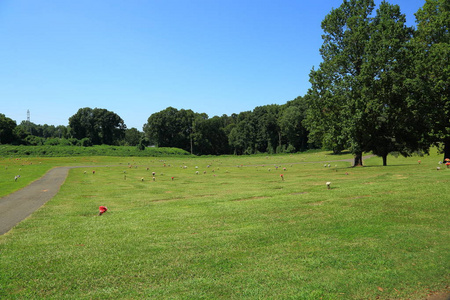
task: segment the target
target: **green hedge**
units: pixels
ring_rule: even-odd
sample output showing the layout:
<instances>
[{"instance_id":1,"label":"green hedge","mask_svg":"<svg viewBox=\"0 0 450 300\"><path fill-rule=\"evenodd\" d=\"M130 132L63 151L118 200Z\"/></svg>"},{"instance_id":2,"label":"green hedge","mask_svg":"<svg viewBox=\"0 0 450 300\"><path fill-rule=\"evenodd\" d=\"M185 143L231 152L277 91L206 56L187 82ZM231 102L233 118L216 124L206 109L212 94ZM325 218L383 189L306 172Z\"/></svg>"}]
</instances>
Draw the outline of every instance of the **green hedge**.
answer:
<instances>
[{"instance_id":1,"label":"green hedge","mask_svg":"<svg viewBox=\"0 0 450 300\"><path fill-rule=\"evenodd\" d=\"M22 145L18 146L8 145L0 145L0 156L5 157L22 157L27 156L40 157L44 156L53 157L84 156L135 156L148 157L169 156L190 155L190 153L184 150L176 148L168 148L148 147L143 150L139 150L137 147L131 146L117 146L101 145L88 147L76 146L49 145L33 146L26 146Z\"/></svg>"}]
</instances>

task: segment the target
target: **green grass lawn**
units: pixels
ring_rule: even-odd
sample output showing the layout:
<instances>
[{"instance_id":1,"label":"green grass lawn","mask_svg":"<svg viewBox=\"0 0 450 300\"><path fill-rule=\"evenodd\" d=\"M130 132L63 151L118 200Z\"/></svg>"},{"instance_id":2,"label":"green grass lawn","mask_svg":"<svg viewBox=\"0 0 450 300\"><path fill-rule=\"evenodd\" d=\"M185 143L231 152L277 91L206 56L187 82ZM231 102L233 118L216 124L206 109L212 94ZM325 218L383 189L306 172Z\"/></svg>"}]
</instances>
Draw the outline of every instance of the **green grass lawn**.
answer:
<instances>
[{"instance_id":1,"label":"green grass lawn","mask_svg":"<svg viewBox=\"0 0 450 300\"><path fill-rule=\"evenodd\" d=\"M349 159L351 155L333 156L321 151L304 154L268 156L249 156L144 158L81 157L74 159L47 158L44 162L35 157L23 161L8 159L0 160L0 196L12 191L5 174L15 169L33 169L27 177L34 178L55 165L91 165L91 167L73 169L57 196L7 234L0 236L0 299L260 299L425 299L428 293L448 289L450 267L449 196L450 169L435 170L442 155L406 158L389 157L387 168L382 166L381 158L367 159L363 168L349 168L350 163L336 160ZM97 216L99 204L110 209L102 216ZM327 189L325 182L331 182L331 189Z\"/></svg>"}]
</instances>

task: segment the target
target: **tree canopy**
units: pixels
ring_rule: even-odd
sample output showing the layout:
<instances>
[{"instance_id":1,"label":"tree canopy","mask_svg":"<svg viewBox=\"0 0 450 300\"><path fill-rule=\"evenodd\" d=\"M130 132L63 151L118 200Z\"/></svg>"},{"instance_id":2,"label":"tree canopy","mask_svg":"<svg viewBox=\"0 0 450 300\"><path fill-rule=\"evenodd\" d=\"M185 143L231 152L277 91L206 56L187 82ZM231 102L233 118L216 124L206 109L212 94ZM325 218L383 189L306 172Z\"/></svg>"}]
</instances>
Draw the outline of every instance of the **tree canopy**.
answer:
<instances>
[{"instance_id":1,"label":"tree canopy","mask_svg":"<svg viewBox=\"0 0 450 300\"><path fill-rule=\"evenodd\" d=\"M201 118L201 115L195 113L191 110L185 110L183 109L179 110L172 107L169 107L164 110L153 114L148 118L148 122L144 126L144 131L151 141L160 147L175 147L183 149L192 153L192 144L194 120L199 117Z\"/></svg>"},{"instance_id":2,"label":"tree canopy","mask_svg":"<svg viewBox=\"0 0 450 300\"><path fill-rule=\"evenodd\" d=\"M373 16L374 4L373 0L344 0L341 6L333 10L327 15L322 23L324 42L320 50L323 60L317 70L312 70L310 75L311 87L306 98L308 106L305 124L310 131L310 139L333 148L336 152L348 147L355 156L355 165L362 165L362 152L370 151L382 157L385 166L388 153L396 151L406 156L416 151L428 149L428 145L423 141L424 127L416 121L420 116L418 111L419 103L410 97L411 92L408 88L407 81L412 72L411 40L414 29L406 26L406 18L400 11L400 7L383 1Z\"/></svg>"},{"instance_id":3,"label":"tree canopy","mask_svg":"<svg viewBox=\"0 0 450 300\"><path fill-rule=\"evenodd\" d=\"M415 101L421 104L420 108L421 114L421 122L428 133L427 139L429 143L443 147L444 158L450 158L450 101L449 97L450 65L450 2L447 0L427 0L424 5L416 14L417 30L415 31L412 46L412 50L414 70L414 78L408 82L411 92L411 98Z\"/></svg>"},{"instance_id":4,"label":"tree canopy","mask_svg":"<svg viewBox=\"0 0 450 300\"><path fill-rule=\"evenodd\" d=\"M113 112L104 109L96 108L92 109L87 107L85 108L80 108L77 113L69 118L69 124L73 137L79 139L88 138L92 144L97 145L103 144L110 145L116 144L118 140L120 140L124 137L126 126L122 118Z\"/></svg>"},{"instance_id":5,"label":"tree canopy","mask_svg":"<svg viewBox=\"0 0 450 300\"><path fill-rule=\"evenodd\" d=\"M14 138L14 130L17 125L15 121L7 117L3 114L0 114L0 144L8 144L12 142L13 142Z\"/></svg>"}]
</instances>

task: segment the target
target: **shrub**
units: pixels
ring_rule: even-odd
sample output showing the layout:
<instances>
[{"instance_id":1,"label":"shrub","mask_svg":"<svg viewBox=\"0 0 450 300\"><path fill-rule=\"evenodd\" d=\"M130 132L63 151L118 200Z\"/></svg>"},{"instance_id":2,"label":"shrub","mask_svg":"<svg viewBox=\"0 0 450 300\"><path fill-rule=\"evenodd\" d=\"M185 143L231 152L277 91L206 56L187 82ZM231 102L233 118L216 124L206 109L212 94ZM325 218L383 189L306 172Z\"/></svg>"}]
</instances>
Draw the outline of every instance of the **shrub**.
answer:
<instances>
[{"instance_id":1,"label":"shrub","mask_svg":"<svg viewBox=\"0 0 450 300\"><path fill-rule=\"evenodd\" d=\"M49 138L51 139L47 139L44 144L47 145L59 145L60 143L60 139L56 138Z\"/></svg>"},{"instance_id":2,"label":"shrub","mask_svg":"<svg viewBox=\"0 0 450 300\"><path fill-rule=\"evenodd\" d=\"M84 147L88 147L93 146L93 145L90 139L88 138L84 138L80 140L80 146Z\"/></svg>"},{"instance_id":3,"label":"shrub","mask_svg":"<svg viewBox=\"0 0 450 300\"><path fill-rule=\"evenodd\" d=\"M26 145L32 145L36 146L43 145L45 143L45 139L43 138L31 135L28 135L25 139L24 141Z\"/></svg>"},{"instance_id":4,"label":"shrub","mask_svg":"<svg viewBox=\"0 0 450 300\"><path fill-rule=\"evenodd\" d=\"M289 144L286 150L287 153L295 153L296 151L296 149L293 145Z\"/></svg>"},{"instance_id":5,"label":"shrub","mask_svg":"<svg viewBox=\"0 0 450 300\"><path fill-rule=\"evenodd\" d=\"M163 148L145 147L143 151L134 146L120 146L98 145L87 147L62 145L28 146L20 145L22 146L5 145L0 148L0 156L13 156L17 157L26 156L53 156L57 157L78 156L139 156L148 157L171 156L179 156L190 155L190 153L184 150L176 148Z\"/></svg>"}]
</instances>

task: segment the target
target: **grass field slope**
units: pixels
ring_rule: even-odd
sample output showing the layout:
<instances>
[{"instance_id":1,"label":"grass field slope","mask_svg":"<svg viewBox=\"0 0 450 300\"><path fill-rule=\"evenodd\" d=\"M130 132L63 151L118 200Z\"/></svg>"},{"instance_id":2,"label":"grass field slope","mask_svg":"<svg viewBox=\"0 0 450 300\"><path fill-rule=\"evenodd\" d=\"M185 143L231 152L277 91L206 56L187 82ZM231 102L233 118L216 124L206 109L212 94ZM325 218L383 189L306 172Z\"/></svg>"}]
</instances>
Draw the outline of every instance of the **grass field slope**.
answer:
<instances>
[{"instance_id":1,"label":"grass field slope","mask_svg":"<svg viewBox=\"0 0 450 300\"><path fill-rule=\"evenodd\" d=\"M6 158L0 160L0 195L5 195L18 188L19 181L34 180L51 167L61 165L82 165L87 167L72 169L56 197L0 238L0 299L427 299L429 294L449 292L450 262L450 169L438 164L442 156L433 154L425 157L389 158L390 166L383 167L380 157L365 159L365 167L350 168L351 155L331 155L325 151L294 155L194 157L145 157ZM98 217L99 206L106 206L109 211ZM15 183L11 175L22 171L21 179Z\"/></svg>"},{"instance_id":2,"label":"grass field slope","mask_svg":"<svg viewBox=\"0 0 450 300\"><path fill-rule=\"evenodd\" d=\"M75 146L53 145L29 146L31 145L0 145L0 157L13 157L17 158L26 157L70 157L93 156L100 156L137 157L153 157L191 155L186 151L178 148L162 147L147 147L141 150L134 146L122 146L98 145L87 147Z\"/></svg>"}]
</instances>

